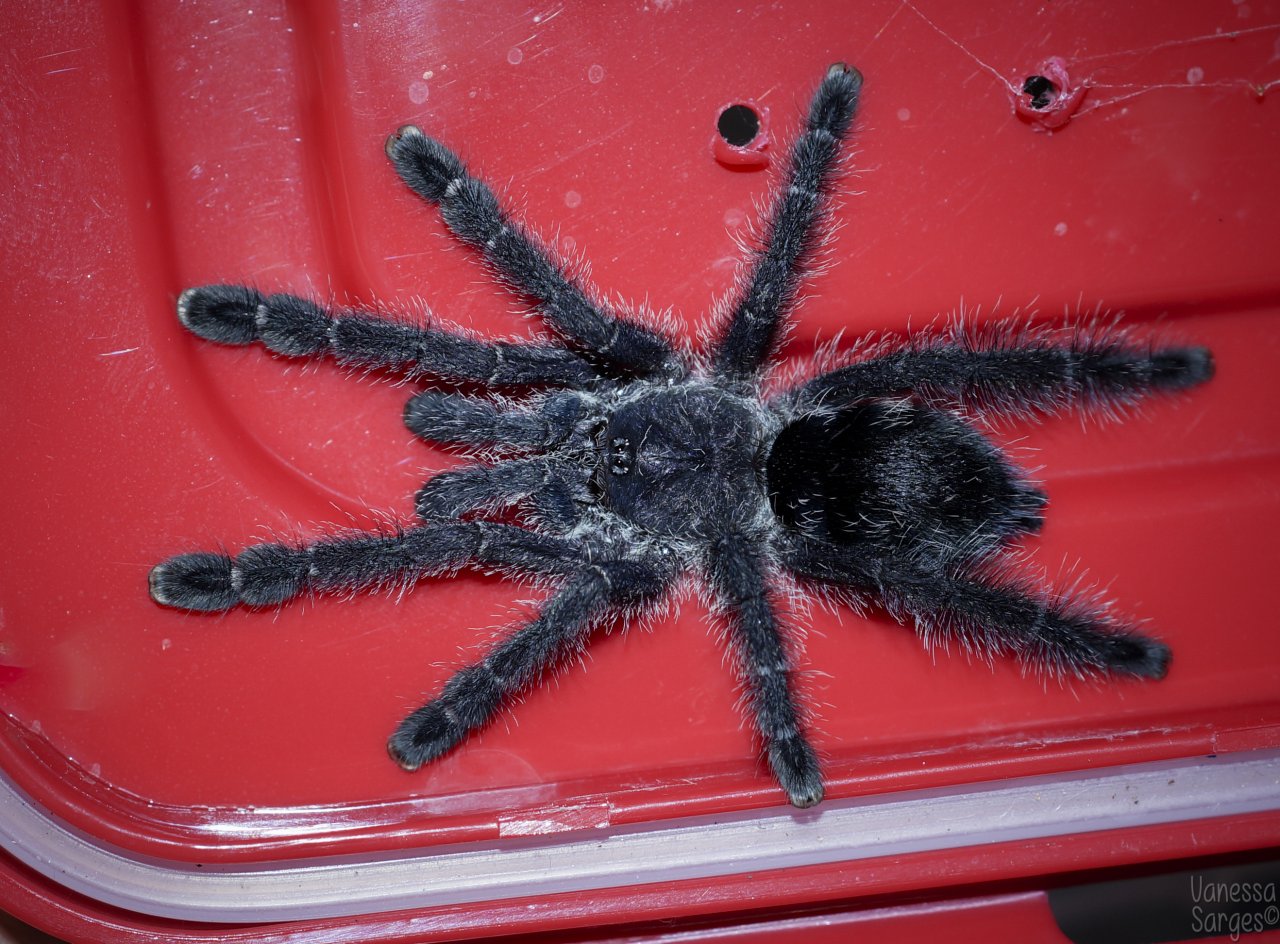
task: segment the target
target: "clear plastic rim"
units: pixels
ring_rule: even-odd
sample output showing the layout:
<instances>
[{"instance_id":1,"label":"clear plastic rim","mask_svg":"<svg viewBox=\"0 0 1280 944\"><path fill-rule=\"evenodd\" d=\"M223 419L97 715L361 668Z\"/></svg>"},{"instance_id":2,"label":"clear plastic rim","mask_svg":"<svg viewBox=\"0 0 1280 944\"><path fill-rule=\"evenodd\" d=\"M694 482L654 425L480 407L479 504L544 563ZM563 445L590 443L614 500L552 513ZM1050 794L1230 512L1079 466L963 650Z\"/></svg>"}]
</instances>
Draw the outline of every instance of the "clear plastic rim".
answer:
<instances>
[{"instance_id":1,"label":"clear plastic rim","mask_svg":"<svg viewBox=\"0 0 1280 944\"><path fill-rule=\"evenodd\" d=\"M1264 750L1047 775L828 802L804 813L788 807L664 821L660 823L485 843L481 848L457 846L393 854L308 859L269 863L201 866L134 855L82 833L43 810L0 773L0 845L25 864L57 883L101 902L154 917L207 922L250 923L343 917L386 911L588 891L812 865L1269 811L1280 809L1280 750Z\"/></svg>"}]
</instances>

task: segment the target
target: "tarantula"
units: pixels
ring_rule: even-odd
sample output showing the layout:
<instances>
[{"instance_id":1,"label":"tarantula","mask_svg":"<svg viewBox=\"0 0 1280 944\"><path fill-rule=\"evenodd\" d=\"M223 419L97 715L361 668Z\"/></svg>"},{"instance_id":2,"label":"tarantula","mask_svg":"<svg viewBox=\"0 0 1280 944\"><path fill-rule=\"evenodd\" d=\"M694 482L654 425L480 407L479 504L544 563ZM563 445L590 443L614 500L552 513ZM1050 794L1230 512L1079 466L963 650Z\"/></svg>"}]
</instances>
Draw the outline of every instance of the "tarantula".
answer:
<instances>
[{"instance_id":1,"label":"tarantula","mask_svg":"<svg viewBox=\"0 0 1280 944\"><path fill-rule=\"evenodd\" d=\"M1156 679L1165 675L1170 650L1090 602L1048 592L1008 567L1006 547L1040 527L1046 498L970 420L985 409L1013 415L1122 403L1147 392L1184 389L1210 378L1213 360L1203 347L1141 348L1116 332L1000 328L984 335L960 327L874 349L776 395L765 395L761 378L793 307L815 245L863 84L858 71L839 63L826 72L812 101L764 230L718 336L706 351L688 352L660 330L613 313L506 212L455 154L410 125L389 136L385 150L403 182L439 210L452 234L475 249L514 290L533 301L561 341L489 342L462 333L383 319L362 311L330 311L307 299L234 285L197 286L180 295L177 316L196 335L225 344L261 343L285 356L332 355L343 363L405 370L411 376L525 391L524 400L491 399L430 387L411 397L404 413L408 428L426 440L497 451L504 459L461 466L431 478L415 497L420 526L390 532L329 536L303 546L261 543L236 554L190 553L161 562L149 575L151 597L160 604L199 612L276 605L305 592L366 589L475 566L544 582L554 588L535 618L450 678L437 697L405 718L388 741L392 758L409 771L439 757L489 722L500 708L582 650L600 625L652 611L688 572L700 574L721 612L753 723L772 771L795 807L819 803L824 781L797 702L778 596L791 579L835 589L855 602L872 600L930 640L950 639L984 654L1006 652L1053 673L1100 673Z\"/></svg>"}]
</instances>

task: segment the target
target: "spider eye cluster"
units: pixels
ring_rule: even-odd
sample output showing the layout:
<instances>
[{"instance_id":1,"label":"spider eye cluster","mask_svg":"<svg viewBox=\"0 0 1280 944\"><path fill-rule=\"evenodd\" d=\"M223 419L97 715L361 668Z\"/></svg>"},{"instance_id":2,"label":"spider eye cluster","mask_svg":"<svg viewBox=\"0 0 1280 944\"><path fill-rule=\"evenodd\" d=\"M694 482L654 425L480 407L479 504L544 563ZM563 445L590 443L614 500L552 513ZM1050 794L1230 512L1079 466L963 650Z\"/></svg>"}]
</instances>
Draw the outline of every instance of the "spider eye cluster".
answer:
<instances>
[{"instance_id":1,"label":"spider eye cluster","mask_svg":"<svg viewBox=\"0 0 1280 944\"><path fill-rule=\"evenodd\" d=\"M630 439L623 436L616 436L611 439L608 446L607 457L608 471L613 475L624 476L630 473L635 463L635 449Z\"/></svg>"}]
</instances>

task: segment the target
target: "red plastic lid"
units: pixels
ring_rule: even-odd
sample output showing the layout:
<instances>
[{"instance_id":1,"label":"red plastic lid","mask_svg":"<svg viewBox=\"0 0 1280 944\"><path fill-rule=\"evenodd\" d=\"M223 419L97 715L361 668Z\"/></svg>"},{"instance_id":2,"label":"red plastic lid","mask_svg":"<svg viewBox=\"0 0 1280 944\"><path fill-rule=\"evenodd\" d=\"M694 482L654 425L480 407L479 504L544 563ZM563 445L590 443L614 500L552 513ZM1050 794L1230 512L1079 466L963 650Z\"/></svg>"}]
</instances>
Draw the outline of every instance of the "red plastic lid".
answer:
<instances>
[{"instance_id":1,"label":"red plastic lid","mask_svg":"<svg viewBox=\"0 0 1280 944\"><path fill-rule=\"evenodd\" d=\"M408 385L201 342L178 325L173 302L183 287L220 280L420 311L496 336L527 333L516 304L395 178L381 149L388 131L411 121L452 145L563 252L583 254L605 291L667 307L690 338L704 335L713 305L732 285L744 229L769 191L770 172L716 160L716 120L727 102L767 108L770 159L785 153L810 92L831 61L855 63L867 80L830 269L815 280L785 353L801 357L826 340L922 324L963 304L975 318L1122 310L1143 333L1212 347L1219 371L1210 385L1108 425L1063 418L1001 432L1047 486L1048 524L1029 552L1060 583L1080 566L1175 650L1173 671L1161 684L1045 684L1006 662L989 667L923 648L885 616L812 610L801 662L830 782L831 810L913 789L975 794L974 783L1032 775L1031 785L1110 782L1090 770L1158 760L1204 770L1198 756L1280 746L1280 656L1271 591L1280 529L1277 295L1280 5L1170 6L1158 16L1109 4L1018 4L956 13L894 2L737 12L675 2L606 9L455 4L264 4L145 9L6 10L10 67L0 79L8 122L3 399L0 494L9 547L0 597L0 766L11 806L54 818L48 869L68 836L175 874L394 861L448 847L449 854L608 839L714 822L793 822L735 707L739 694L696 599L645 631L598 639L588 658L446 759L410 776L386 759L384 740L397 721L522 614L531 591L475 573L423 584L403 598L331 599L209 618L161 609L146 597L148 568L173 553L410 517L416 485L458 458L412 439L400 421ZM1046 120L1027 114L1025 79L1040 72L1056 80ZM307 910L290 912L203 911L201 921L301 918ZM1277 809L1265 793L1232 813Z\"/></svg>"}]
</instances>

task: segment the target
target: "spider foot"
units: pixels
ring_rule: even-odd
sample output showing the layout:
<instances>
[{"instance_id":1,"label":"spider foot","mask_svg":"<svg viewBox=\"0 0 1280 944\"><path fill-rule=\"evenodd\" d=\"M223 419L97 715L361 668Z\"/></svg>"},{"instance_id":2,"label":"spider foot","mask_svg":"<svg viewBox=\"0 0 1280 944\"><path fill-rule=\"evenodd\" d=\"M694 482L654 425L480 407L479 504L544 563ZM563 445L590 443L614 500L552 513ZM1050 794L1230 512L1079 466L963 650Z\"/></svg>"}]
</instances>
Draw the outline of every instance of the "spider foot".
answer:
<instances>
[{"instance_id":1,"label":"spider foot","mask_svg":"<svg viewBox=\"0 0 1280 944\"><path fill-rule=\"evenodd\" d=\"M855 86L860 87L863 82L862 72L845 62L836 62L831 65L824 77L824 81L852 82Z\"/></svg>"},{"instance_id":2,"label":"spider foot","mask_svg":"<svg viewBox=\"0 0 1280 944\"><path fill-rule=\"evenodd\" d=\"M816 755L813 749L803 737L797 735L789 738L772 741L768 746L767 753L770 766L793 806L804 809L814 806L822 800L824 795L823 779Z\"/></svg>"},{"instance_id":3,"label":"spider foot","mask_svg":"<svg viewBox=\"0 0 1280 944\"><path fill-rule=\"evenodd\" d=\"M186 289L178 299L177 314L182 324L200 337L227 345L245 345L261 340L271 351L289 356L309 356L328 351L335 343L337 323L319 305L306 299L286 294L266 296L252 288L236 285L210 285ZM361 325L358 319L345 319L349 336L353 325L357 330Z\"/></svg>"},{"instance_id":4,"label":"spider foot","mask_svg":"<svg viewBox=\"0 0 1280 944\"><path fill-rule=\"evenodd\" d=\"M241 599L232 582L233 561L228 555L203 552L176 556L153 567L148 578L151 598L158 604L179 609L206 612L215 612L232 609Z\"/></svg>"},{"instance_id":5,"label":"spider foot","mask_svg":"<svg viewBox=\"0 0 1280 944\"><path fill-rule=\"evenodd\" d=\"M412 772L443 755L459 744L467 736L468 730L457 721L443 704L437 701L427 704L410 715L400 724L388 741L387 747L389 755L404 770Z\"/></svg>"},{"instance_id":6,"label":"spider foot","mask_svg":"<svg viewBox=\"0 0 1280 944\"><path fill-rule=\"evenodd\" d=\"M450 191L450 187L459 188L467 178L465 167L460 158L439 142L427 136L415 125L404 125L387 138L384 150L400 176L410 188L432 203L439 203Z\"/></svg>"},{"instance_id":7,"label":"spider foot","mask_svg":"<svg viewBox=\"0 0 1280 944\"><path fill-rule=\"evenodd\" d=\"M297 595L306 588L312 560L305 550L277 544L261 544L247 548L234 558L224 554L201 552L176 556L155 566L149 574L150 595L155 602L173 608L205 612L225 611L241 604L253 607L277 605Z\"/></svg>"},{"instance_id":8,"label":"spider foot","mask_svg":"<svg viewBox=\"0 0 1280 944\"><path fill-rule=\"evenodd\" d=\"M1161 350L1154 353L1151 359L1152 381L1154 386L1165 389L1177 390L1189 388L1205 382L1213 377L1216 368L1210 351L1203 347L1187 347Z\"/></svg>"},{"instance_id":9,"label":"spider foot","mask_svg":"<svg viewBox=\"0 0 1280 944\"><path fill-rule=\"evenodd\" d=\"M1171 657L1171 651L1169 647L1155 640L1138 635L1108 637L1104 650L1107 669L1113 673L1155 680L1163 679L1167 673Z\"/></svg>"},{"instance_id":10,"label":"spider foot","mask_svg":"<svg viewBox=\"0 0 1280 944\"><path fill-rule=\"evenodd\" d=\"M830 67L812 102L810 113L811 126L838 138L844 135L852 121L863 82L863 75L856 69L841 61Z\"/></svg>"},{"instance_id":11,"label":"spider foot","mask_svg":"<svg viewBox=\"0 0 1280 944\"><path fill-rule=\"evenodd\" d=\"M384 147L385 152L390 159L395 160L398 149L398 146L402 138L408 136L413 136L426 137L417 125L407 124L399 128L387 138Z\"/></svg>"},{"instance_id":12,"label":"spider foot","mask_svg":"<svg viewBox=\"0 0 1280 944\"><path fill-rule=\"evenodd\" d=\"M265 301L264 295L251 288L235 285L209 285L186 289L177 300L177 316L183 325L198 336L219 343L231 345L248 345L259 338L258 311Z\"/></svg>"}]
</instances>

